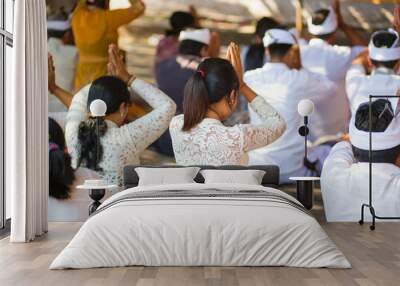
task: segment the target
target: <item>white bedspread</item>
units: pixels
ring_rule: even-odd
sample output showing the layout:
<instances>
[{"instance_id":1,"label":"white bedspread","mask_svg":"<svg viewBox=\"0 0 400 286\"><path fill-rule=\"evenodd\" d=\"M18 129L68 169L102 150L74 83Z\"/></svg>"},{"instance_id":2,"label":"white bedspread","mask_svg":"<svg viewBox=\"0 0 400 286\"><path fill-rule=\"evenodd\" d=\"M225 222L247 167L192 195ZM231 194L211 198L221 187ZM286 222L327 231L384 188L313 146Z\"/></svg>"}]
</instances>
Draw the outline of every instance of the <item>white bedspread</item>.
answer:
<instances>
[{"instance_id":1,"label":"white bedspread","mask_svg":"<svg viewBox=\"0 0 400 286\"><path fill-rule=\"evenodd\" d=\"M132 188L119 193L106 200L102 205L103 210L88 219L70 243L52 263L49 269L107 267L125 266L132 265L159 266L279 266L349 268L350 264L313 217L299 209L281 201L265 200L261 198L209 197L156 198L129 200L113 203L120 198L135 192L177 190L200 191L213 188L221 191L244 190L260 190L285 197L294 203L298 201L280 191L260 186L217 184L186 184Z\"/></svg>"}]
</instances>

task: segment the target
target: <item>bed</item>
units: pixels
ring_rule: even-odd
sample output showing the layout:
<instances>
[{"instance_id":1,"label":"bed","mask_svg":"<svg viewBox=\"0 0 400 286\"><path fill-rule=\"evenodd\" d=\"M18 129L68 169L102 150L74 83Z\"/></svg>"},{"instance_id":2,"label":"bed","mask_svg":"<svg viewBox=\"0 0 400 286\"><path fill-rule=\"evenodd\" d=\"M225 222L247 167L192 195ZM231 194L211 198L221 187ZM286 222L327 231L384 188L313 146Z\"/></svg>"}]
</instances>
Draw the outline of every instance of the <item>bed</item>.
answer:
<instances>
[{"instance_id":1,"label":"bed","mask_svg":"<svg viewBox=\"0 0 400 286\"><path fill-rule=\"evenodd\" d=\"M125 190L107 199L85 223L72 240L50 265L50 269L91 268L98 267L114 267L140 265L147 266L271 266L350 268L350 263L327 235L315 219L297 200L273 187L279 183L279 169L275 166L253 166L249 167L229 166L222 167L202 166L201 169L234 169L239 170L260 169L266 171L261 185L254 185L221 183L204 184L202 176L198 174L195 179L196 183L144 186L138 186L139 179L134 166L127 166L124 171Z\"/></svg>"}]
</instances>

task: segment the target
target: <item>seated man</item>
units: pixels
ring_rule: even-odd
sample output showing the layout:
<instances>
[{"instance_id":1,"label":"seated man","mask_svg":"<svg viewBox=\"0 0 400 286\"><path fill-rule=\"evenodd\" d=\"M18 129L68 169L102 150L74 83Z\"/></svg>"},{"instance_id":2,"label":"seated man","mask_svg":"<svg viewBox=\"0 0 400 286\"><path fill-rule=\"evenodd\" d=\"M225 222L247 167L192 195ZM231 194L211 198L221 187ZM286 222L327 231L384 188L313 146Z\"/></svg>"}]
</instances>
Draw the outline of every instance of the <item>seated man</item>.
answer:
<instances>
[{"instance_id":1,"label":"seated man","mask_svg":"<svg viewBox=\"0 0 400 286\"><path fill-rule=\"evenodd\" d=\"M341 142L334 146L324 165L321 178L321 189L327 221L359 221L361 213L361 204L369 202L369 111L370 103L366 102L360 106L351 121L350 130L350 142ZM372 160L373 164L372 179L373 204L377 215L382 216L400 216L400 121L395 111L398 104L398 99L389 101L380 99L372 102ZM365 209L366 218L371 219L369 210Z\"/></svg>"},{"instance_id":2,"label":"seated man","mask_svg":"<svg viewBox=\"0 0 400 286\"><path fill-rule=\"evenodd\" d=\"M369 100L369 95L395 95L400 88L400 76L395 72L399 66L400 58L400 38L397 32L393 30L382 30L374 33L371 37L370 43L368 47L368 51L361 54L353 61L353 65L348 72L346 78L346 86L351 108L351 112L354 114L360 104Z\"/></svg>"},{"instance_id":3,"label":"seated man","mask_svg":"<svg viewBox=\"0 0 400 286\"><path fill-rule=\"evenodd\" d=\"M326 100L316 115L322 115L325 119L320 121L321 125L313 132L317 132L317 136L332 135L346 131L350 118L349 105L345 89L345 80L346 74L351 65L353 59L366 48L367 42L359 36L357 32L345 23L340 11L339 1L335 0L333 8L316 10L308 20L308 30L312 37L308 44L300 47L301 55L303 67L313 72L326 76L338 85L338 92L333 96ZM352 47L335 45L338 28L343 31L352 46Z\"/></svg>"},{"instance_id":4,"label":"seated man","mask_svg":"<svg viewBox=\"0 0 400 286\"><path fill-rule=\"evenodd\" d=\"M254 43L248 46L241 47L241 51L244 71L248 71L260 68L264 65L267 60L265 54L265 48L263 44L263 38L267 30L280 27L280 24L276 20L270 17L264 17L258 20L256 25L255 32Z\"/></svg>"},{"instance_id":5,"label":"seated man","mask_svg":"<svg viewBox=\"0 0 400 286\"><path fill-rule=\"evenodd\" d=\"M67 14L61 13L58 15L50 16L47 23L48 35L48 51L52 56L54 63L55 71L57 75L57 85L68 92L73 92L74 86L75 71L76 69L78 58L78 53L76 48L73 44L73 37L70 22ZM67 110L63 102L54 97L54 90L50 90L49 99L49 111L54 112L67 111Z\"/></svg>"},{"instance_id":6,"label":"seated man","mask_svg":"<svg viewBox=\"0 0 400 286\"><path fill-rule=\"evenodd\" d=\"M277 140L268 146L249 152L249 165L274 163L280 167L282 183L288 182L289 177L296 176L316 175L320 173L325 156L329 153L330 147L326 146L319 146L310 151L309 157L310 161L315 162L314 167L304 161L304 138L298 134L298 129L302 124L303 118L297 113L297 105L301 99L310 99L316 102L317 108L320 101L336 92L336 85L325 77L310 72L302 68L299 49L297 42L293 35L286 30L272 29L266 32L264 39L264 45L271 60L261 68L245 73L244 80L257 94L263 96L284 118L287 124L286 132ZM249 107L251 124L257 124L260 120L254 111ZM311 124L314 118L311 117Z\"/></svg>"},{"instance_id":7,"label":"seated man","mask_svg":"<svg viewBox=\"0 0 400 286\"><path fill-rule=\"evenodd\" d=\"M158 88L174 100L177 106L177 114L183 113L183 93L186 83L195 72L199 64L203 58L208 56L208 46L210 42L210 31L207 29L198 29L194 30L182 31L179 38L180 39L179 54L173 58L160 62L155 69ZM152 146L156 147L159 152L165 155L174 157L169 131L166 131Z\"/></svg>"},{"instance_id":8,"label":"seated man","mask_svg":"<svg viewBox=\"0 0 400 286\"><path fill-rule=\"evenodd\" d=\"M179 36L182 31L188 28L197 28L197 22L195 18L192 13L181 11L176 11L170 16L169 20L171 28L165 32L165 34L160 40L156 48L155 62L154 66L157 68L158 63L171 58L177 55L179 50Z\"/></svg>"}]
</instances>

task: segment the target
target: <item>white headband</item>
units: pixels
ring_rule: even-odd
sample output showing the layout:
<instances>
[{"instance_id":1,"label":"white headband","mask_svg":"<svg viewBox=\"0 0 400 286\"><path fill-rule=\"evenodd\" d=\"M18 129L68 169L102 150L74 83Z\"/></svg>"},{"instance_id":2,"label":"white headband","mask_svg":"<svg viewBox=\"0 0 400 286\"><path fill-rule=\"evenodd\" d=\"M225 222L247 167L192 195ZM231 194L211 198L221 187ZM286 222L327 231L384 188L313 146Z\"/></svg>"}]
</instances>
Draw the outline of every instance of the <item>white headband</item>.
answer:
<instances>
[{"instance_id":1,"label":"white headband","mask_svg":"<svg viewBox=\"0 0 400 286\"><path fill-rule=\"evenodd\" d=\"M207 29L197 29L193 30L188 30L180 32L179 41L188 40L196 41L204 44L209 45L211 36L210 33L211 32Z\"/></svg>"},{"instance_id":2,"label":"white headband","mask_svg":"<svg viewBox=\"0 0 400 286\"><path fill-rule=\"evenodd\" d=\"M69 30L71 27L70 21L68 20L63 21L59 20L50 20L48 21L47 22L47 28L48 30L63 31Z\"/></svg>"},{"instance_id":3,"label":"white headband","mask_svg":"<svg viewBox=\"0 0 400 286\"><path fill-rule=\"evenodd\" d=\"M400 55L399 36L397 32L391 29L387 30L374 32L371 38L368 48L369 53L369 57L373 60L380 61L391 61L400 59ZM390 33L394 34L397 38L396 40L391 47L376 47L373 42L374 37L383 33Z\"/></svg>"},{"instance_id":4,"label":"white headband","mask_svg":"<svg viewBox=\"0 0 400 286\"><path fill-rule=\"evenodd\" d=\"M307 21L308 26L308 30L310 34L318 36L319 35L324 35L332 33L337 30L338 26L337 16L335 12L332 7L329 7L329 13L322 25L316 25L312 23L312 16L309 17Z\"/></svg>"},{"instance_id":5,"label":"white headband","mask_svg":"<svg viewBox=\"0 0 400 286\"><path fill-rule=\"evenodd\" d=\"M281 29L269 29L271 30L267 30L263 39L264 47L266 48L273 44L287 44L292 45L297 44L297 42L294 36L288 31Z\"/></svg>"},{"instance_id":6,"label":"white headband","mask_svg":"<svg viewBox=\"0 0 400 286\"><path fill-rule=\"evenodd\" d=\"M400 145L400 119L397 115L392 121L384 132L372 132L372 150L377 151L390 149ZM360 130L356 128L355 123L355 115L353 115L350 122L349 133L350 140L351 144L357 148L364 150L369 150L369 132ZM388 100L390 101L392 106L393 111L395 113L399 98L389 98Z\"/></svg>"}]
</instances>

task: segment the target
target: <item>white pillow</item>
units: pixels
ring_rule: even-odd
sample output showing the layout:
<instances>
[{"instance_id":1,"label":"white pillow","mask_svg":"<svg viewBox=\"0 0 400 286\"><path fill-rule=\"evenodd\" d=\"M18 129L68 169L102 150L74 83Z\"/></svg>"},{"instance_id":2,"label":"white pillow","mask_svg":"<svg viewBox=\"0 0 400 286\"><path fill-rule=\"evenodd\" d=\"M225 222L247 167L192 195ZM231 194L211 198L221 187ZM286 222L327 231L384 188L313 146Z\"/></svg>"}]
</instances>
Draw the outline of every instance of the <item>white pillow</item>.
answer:
<instances>
[{"instance_id":1,"label":"white pillow","mask_svg":"<svg viewBox=\"0 0 400 286\"><path fill-rule=\"evenodd\" d=\"M205 184L216 183L231 183L238 184L257 185L262 185L262 180L266 172L261 170L223 170L207 169L200 172L205 180Z\"/></svg>"},{"instance_id":2,"label":"white pillow","mask_svg":"<svg viewBox=\"0 0 400 286\"><path fill-rule=\"evenodd\" d=\"M172 184L176 184L195 183L194 179L199 172L200 168L196 167L172 168L156 168L137 167L135 170L139 177L139 181L138 186L161 185Z\"/></svg>"}]
</instances>

